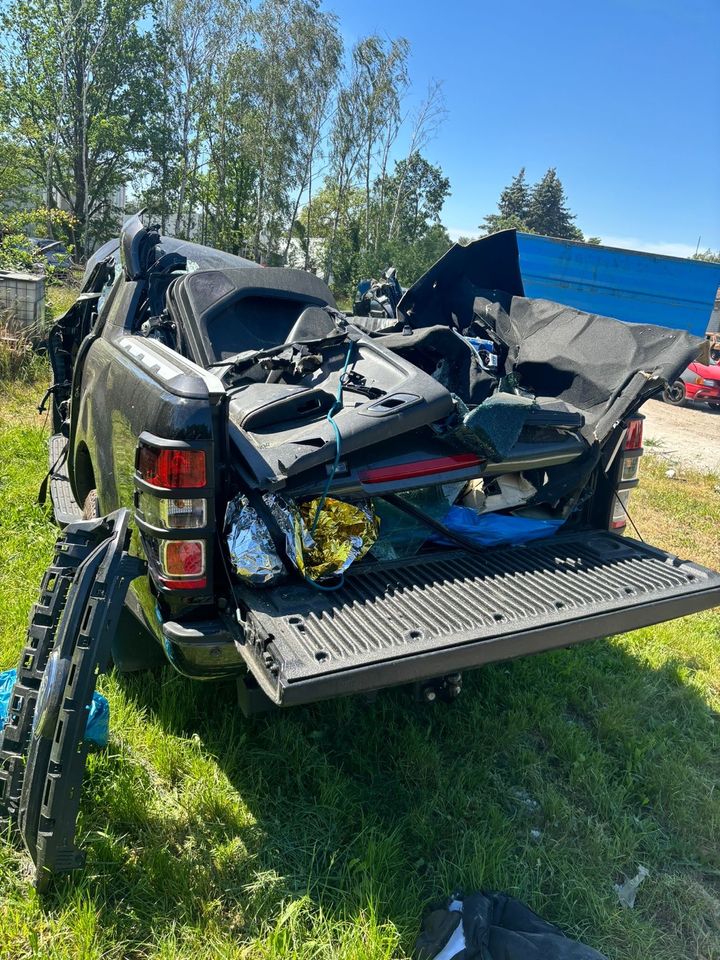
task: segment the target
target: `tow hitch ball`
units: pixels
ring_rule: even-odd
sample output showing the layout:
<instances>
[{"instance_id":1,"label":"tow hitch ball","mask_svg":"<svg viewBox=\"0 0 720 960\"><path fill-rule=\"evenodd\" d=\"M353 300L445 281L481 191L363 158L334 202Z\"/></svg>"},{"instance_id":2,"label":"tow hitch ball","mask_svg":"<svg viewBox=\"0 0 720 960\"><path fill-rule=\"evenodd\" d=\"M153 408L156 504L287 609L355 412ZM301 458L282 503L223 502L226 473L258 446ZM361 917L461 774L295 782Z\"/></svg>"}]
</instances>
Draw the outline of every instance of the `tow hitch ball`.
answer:
<instances>
[{"instance_id":1,"label":"tow hitch ball","mask_svg":"<svg viewBox=\"0 0 720 960\"><path fill-rule=\"evenodd\" d=\"M462 688L462 673L456 673L415 684L416 697L420 702L433 703L439 700L447 703L455 699L460 695Z\"/></svg>"}]
</instances>

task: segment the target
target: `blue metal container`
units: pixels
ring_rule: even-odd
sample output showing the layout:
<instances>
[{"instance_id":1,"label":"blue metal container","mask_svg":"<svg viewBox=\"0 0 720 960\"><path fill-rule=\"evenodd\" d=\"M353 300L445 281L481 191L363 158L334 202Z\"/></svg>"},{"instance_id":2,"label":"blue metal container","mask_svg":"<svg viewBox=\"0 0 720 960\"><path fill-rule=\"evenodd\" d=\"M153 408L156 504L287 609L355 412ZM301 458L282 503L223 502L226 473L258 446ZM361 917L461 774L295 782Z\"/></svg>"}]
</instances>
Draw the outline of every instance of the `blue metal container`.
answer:
<instances>
[{"instance_id":1,"label":"blue metal container","mask_svg":"<svg viewBox=\"0 0 720 960\"><path fill-rule=\"evenodd\" d=\"M552 300L590 312L638 323L650 323L686 331L703 337L709 327L711 315L720 284L720 264L706 262L519 233L517 237L525 296Z\"/></svg>"}]
</instances>

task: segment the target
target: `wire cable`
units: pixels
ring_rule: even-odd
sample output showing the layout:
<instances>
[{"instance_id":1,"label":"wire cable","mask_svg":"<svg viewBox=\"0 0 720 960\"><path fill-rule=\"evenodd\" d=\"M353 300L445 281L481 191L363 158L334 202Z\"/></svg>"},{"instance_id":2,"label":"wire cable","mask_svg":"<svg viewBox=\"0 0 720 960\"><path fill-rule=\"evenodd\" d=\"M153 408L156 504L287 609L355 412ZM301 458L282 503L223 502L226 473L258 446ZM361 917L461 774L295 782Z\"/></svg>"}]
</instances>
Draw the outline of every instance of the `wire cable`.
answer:
<instances>
[{"instance_id":1,"label":"wire cable","mask_svg":"<svg viewBox=\"0 0 720 960\"><path fill-rule=\"evenodd\" d=\"M615 489L614 494L617 500L620 504L626 516L634 530L638 538L641 542L645 543L645 541L631 516L628 511L625 505L619 496L618 491Z\"/></svg>"},{"instance_id":2,"label":"wire cable","mask_svg":"<svg viewBox=\"0 0 720 960\"><path fill-rule=\"evenodd\" d=\"M344 381L354 348L354 341L350 341L342 370L340 374L335 400L326 418L334 430L336 442L336 448L335 457L322 493L318 503L310 530L311 537L315 534L321 512L324 507L329 491L340 462L342 438L339 428L333 417L343 408L343 391ZM344 584L344 574L340 574L339 583L331 585L323 585L311 579L305 573L304 577L309 586L323 592L331 592L342 588Z\"/></svg>"},{"instance_id":3,"label":"wire cable","mask_svg":"<svg viewBox=\"0 0 720 960\"><path fill-rule=\"evenodd\" d=\"M311 536L314 536L318 523L320 514L325 504L329 490L340 462L342 437L338 426L333 417L343 408L343 390L344 380L354 348L354 341L350 341L342 370L340 374L335 400L326 418L334 430L336 443L335 457L318 504L310 531Z\"/></svg>"}]
</instances>

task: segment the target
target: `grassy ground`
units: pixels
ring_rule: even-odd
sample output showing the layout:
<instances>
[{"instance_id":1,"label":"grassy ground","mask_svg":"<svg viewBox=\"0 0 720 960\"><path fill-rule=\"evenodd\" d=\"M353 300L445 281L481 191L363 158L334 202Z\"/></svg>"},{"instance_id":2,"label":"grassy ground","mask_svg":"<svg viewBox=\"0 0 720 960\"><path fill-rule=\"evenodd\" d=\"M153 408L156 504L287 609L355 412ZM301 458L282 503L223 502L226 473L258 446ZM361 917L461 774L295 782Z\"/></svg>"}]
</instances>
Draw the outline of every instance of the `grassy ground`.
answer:
<instances>
[{"instance_id":1,"label":"grassy ground","mask_svg":"<svg viewBox=\"0 0 720 960\"><path fill-rule=\"evenodd\" d=\"M404 689L382 694L372 706L358 700L335 701L249 721L237 715L231 684L198 685L174 675L102 678L112 709L111 747L91 758L79 827L89 866L39 900L28 882L27 857L14 845L0 841L0 958L279 958L370 960L408 956L426 903L456 889L501 889L517 895L547 917L617 960L720 959L720 737L720 615L709 613L619 637L485 669L466 677L464 694L453 706L419 706ZM41 388L4 388L0 411L0 668L13 665L55 532L34 497L46 467L44 432L33 412ZM634 518L648 540L720 567L717 478L666 479L663 466L646 456L641 490L632 501ZM650 869L633 912L619 907L612 884L635 873L640 863Z\"/></svg>"}]
</instances>

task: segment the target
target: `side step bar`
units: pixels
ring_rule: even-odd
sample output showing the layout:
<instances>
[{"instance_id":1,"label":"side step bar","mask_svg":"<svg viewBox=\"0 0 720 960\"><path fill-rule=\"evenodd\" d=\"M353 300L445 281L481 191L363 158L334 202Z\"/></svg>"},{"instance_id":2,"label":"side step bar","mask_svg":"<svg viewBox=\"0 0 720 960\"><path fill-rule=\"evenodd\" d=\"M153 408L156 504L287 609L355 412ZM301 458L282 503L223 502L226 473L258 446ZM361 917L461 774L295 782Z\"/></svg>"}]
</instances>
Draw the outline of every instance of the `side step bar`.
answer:
<instances>
[{"instance_id":1,"label":"side step bar","mask_svg":"<svg viewBox=\"0 0 720 960\"><path fill-rule=\"evenodd\" d=\"M75 501L72 491L68 473L67 463L64 455L68 442L67 438L61 434L56 434L50 437L49 446L49 464L51 472L49 477L50 497L56 522L61 528L65 528L69 524L82 519L82 507Z\"/></svg>"},{"instance_id":2,"label":"side step bar","mask_svg":"<svg viewBox=\"0 0 720 960\"><path fill-rule=\"evenodd\" d=\"M418 681L638 628L689 614L720 604L720 575L645 544L602 531L586 531L581 534L568 534L516 547L489 549L484 556L459 551L437 552L387 564L361 563L350 571L341 590L323 594L298 583L267 591L236 588L239 600L246 606L245 642L238 646L264 693L277 704L288 705Z\"/></svg>"}]
</instances>

